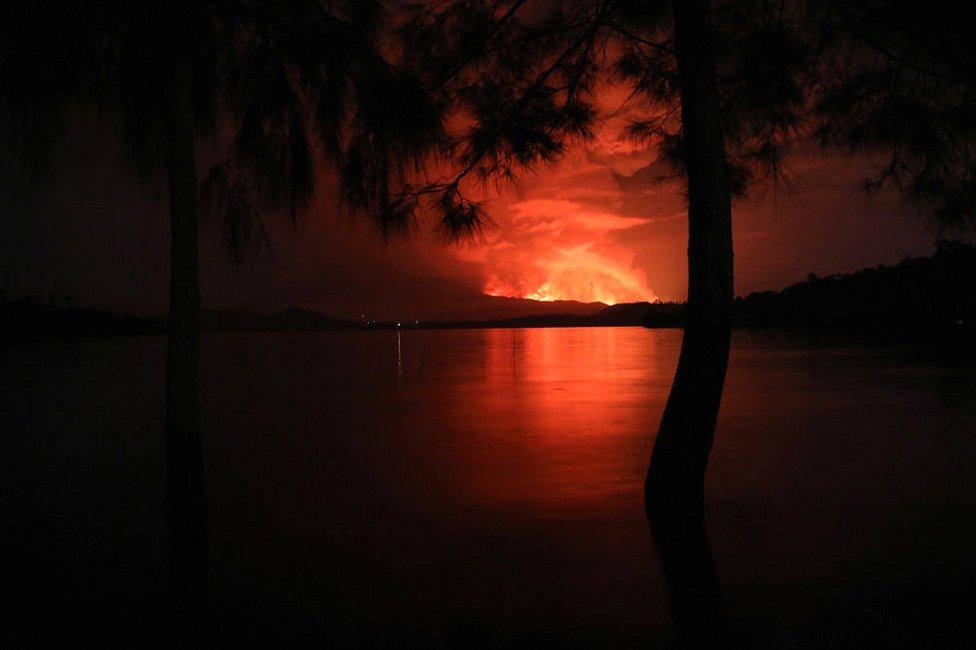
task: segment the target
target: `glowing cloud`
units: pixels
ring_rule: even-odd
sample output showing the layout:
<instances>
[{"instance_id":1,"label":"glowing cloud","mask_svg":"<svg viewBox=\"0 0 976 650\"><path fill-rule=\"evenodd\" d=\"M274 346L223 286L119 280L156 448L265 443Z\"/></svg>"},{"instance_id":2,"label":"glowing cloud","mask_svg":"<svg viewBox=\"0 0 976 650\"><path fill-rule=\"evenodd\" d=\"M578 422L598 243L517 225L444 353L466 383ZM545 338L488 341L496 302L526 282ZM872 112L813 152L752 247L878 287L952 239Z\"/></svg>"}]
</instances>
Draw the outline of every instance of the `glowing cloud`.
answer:
<instances>
[{"instance_id":1,"label":"glowing cloud","mask_svg":"<svg viewBox=\"0 0 976 650\"><path fill-rule=\"evenodd\" d=\"M597 206L589 206L577 201L544 198L521 201L507 206L512 218L502 225L498 238L485 248L486 277L483 290L490 295L528 298L543 301L570 300L611 304L655 299L655 295L648 285L645 271L634 266L634 254L613 235L646 224L646 219L621 215Z\"/></svg>"}]
</instances>

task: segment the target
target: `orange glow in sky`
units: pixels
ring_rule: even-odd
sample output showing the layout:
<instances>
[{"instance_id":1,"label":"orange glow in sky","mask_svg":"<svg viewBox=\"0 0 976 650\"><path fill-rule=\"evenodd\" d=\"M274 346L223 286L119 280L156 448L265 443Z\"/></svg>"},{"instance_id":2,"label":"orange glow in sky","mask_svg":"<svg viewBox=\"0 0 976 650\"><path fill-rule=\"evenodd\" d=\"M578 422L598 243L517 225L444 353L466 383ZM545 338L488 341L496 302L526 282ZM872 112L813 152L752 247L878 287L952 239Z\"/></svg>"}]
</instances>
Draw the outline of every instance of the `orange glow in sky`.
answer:
<instances>
[{"instance_id":1,"label":"orange glow in sky","mask_svg":"<svg viewBox=\"0 0 976 650\"><path fill-rule=\"evenodd\" d=\"M478 254L462 256L483 266L482 290L489 295L549 301L566 300L611 304L654 300L658 295L649 283L645 266L636 256L633 240L661 211L672 212L672 207L651 206L645 200L633 205L616 175L627 176L650 163L655 154L625 138L625 127L631 112L618 110L629 93L610 84L600 96L610 117L597 123L593 141L571 146L561 161L523 175L520 191L503 192L491 200L489 209L497 226Z\"/></svg>"},{"instance_id":2,"label":"orange glow in sky","mask_svg":"<svg viewBox=\"0 0 976 650\"><path fill-rule=\"evenodd\" d=\"M636 263L634 248L629 241L634 232L647 227L649 218L623 205L609 165L586 158L588 152L579 152L578 157L557 165L548 172L533 178L531 196L502 197L493 215L498 226L483 249L479 260L484 266L483 290L487 295L526 298L543 301L569 300L610 304L654 300L657 296L649 284L646 271Z\"/></svg>"},{"instance_id":3,"label":"orange glow in sky","mask_svg":"<svg viewBox=\"0 0 976 650\"><path fill-rule=\"evenodd\" d=\"M569 147L562 160L523 174L519 187L486 198L495 226L480 246L455 253L456 259L480 270L480 287L484 294L547 301L567 300L611 304L641 301L686 299L687 208L684 187L678 180L666 180L669 170L658 165L655 152L626 138L625 120L642 115L642 109L622 103L626 94L611 86L600 98L609 117L596 125L593 141ZM737 293L781 288L811 272L826 273L851 270L877 263L895 261L906 254L928 254L932 241L917 220L892 218L905 212L888 192L867 199L859 182L877 170L877 162L868 157L826 158L814 147L797 147L787 162L791 181L789 191L781 192L759 187L734 206Z\"/></svg>"},{"instance_id":4,"label":"orange glow in sky","mask_svg":"<svg viewBox=\"0 0 976 650\"><path fill-rule=\"evenodd\" d=\"M544 301L569 300L584 302L602 302L609 305L626 302L651 301L655 298L654 294L647 286L645 272L632 266L632 256L624 251L618 259L603 256L593 251L594 246L588 242L569 248L554 248L547 259L536 262L536 266L544 272L532 282L514 286L491 275L485 287L485 294L496 296L518 297Z\"/></svg>"}]
</instances>

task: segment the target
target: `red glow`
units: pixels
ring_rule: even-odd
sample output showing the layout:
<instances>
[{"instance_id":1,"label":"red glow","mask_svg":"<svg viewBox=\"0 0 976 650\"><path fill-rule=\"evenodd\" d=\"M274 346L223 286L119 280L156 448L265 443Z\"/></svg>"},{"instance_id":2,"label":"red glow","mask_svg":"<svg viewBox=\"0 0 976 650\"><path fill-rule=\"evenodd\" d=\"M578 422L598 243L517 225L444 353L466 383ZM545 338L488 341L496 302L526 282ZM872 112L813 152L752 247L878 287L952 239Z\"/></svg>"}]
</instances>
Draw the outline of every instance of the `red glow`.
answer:
<instances>
[{"instance_id":1,"label":"red glow","mask_svg":"<svg viewBox=\"0 0 976 650\"><path fill-rule=\"evenodd\" d=\"M647 223L643 219L623 216L607 210L599 210L574 201L550 199L536 199L519 202L508 207L514 217L485 252L486 274L483 289L487 295L524 298L543 301L567 300L611 304L654 300L655 294L648 286L645 272L634 264L634 253L613 235Z\"/></svg>"},{"instance_id":2,"label":"red glow","mask_svg":"<svg viewBox=\"0 0 976 650\"><path fill-rule=\"evenodd\" d=\"M570 300L584 302L600 302L610 305L627 302L650 301L656 297L647 286L644 272L632 267L625 254L622 260L603 257L592 251L590 246L585 244L574 248L554 250L551 258L535 262L535 266L544 272L536 281L520 287L513 286L491 275L485 287L486 295L517 297L543 301Z\"/></svg>"}]
</instances>

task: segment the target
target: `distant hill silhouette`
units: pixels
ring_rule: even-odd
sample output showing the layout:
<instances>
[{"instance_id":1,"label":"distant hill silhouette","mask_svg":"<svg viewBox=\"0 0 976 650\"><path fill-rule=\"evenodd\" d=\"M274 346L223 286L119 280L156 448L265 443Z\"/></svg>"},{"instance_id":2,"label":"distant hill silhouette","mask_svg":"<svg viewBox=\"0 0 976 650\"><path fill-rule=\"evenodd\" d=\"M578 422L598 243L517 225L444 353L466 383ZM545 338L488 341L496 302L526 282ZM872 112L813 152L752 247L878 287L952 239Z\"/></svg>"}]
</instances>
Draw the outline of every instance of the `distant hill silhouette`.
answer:
<instances>
[{"instance_id":1,"label":"distant hill silhouette","mask_svg":"<svg viewBox=\"0 0 976 650\"><path fill-rule=\"evenodd\" d=\"M61 297L51 297L44 299L34 296L27 296L9 302L4 294L0 299L0 321L3 325L6 338L64 338L153 335L165 333L165 324L157 320L73 306L68 299Z\"/></svg>"},{"instance_id":2,"label":"distant hill silhouette","mask_svg":"<svg viewBox=\"0 0 976 650\"><path fill-rule=\"evenodd\" d=\"M858 331L898 337L944 335L973 337L976 329L976 247L956 241L939 241L934 256L922 258L907 258L895 266L879 266L852 273L821 277L811 274L807 280L778 291L757 292L735 300L734 311L735 324L740 327L791 328Z\"/></svg>"},{"instance_id":3,"label":"distant hill silhouette","mask_svg":"<svg viewBox=\"0 0 976 650\"><path fill-rule=\"evenodd\" d=\"M976 335L976 247L955 241L939 241L934 256L906 259L894 266L880 266L852 273L818 277L812 274L807 280L778 291L756 292L734 301L734 320L736 327L800 329L859 333L886 338L941 339L945 344L971 347ZM268 315L249 311L208 311L203 314L203 328L210 331L304 331L409 328L575 327L604 326L682 327L684 304L638 302L603 307L589 303L565 303L573 310L599 309L593 313L541 314L499 319L433 322L358 321L337 319L312 310L293 307ZM11 301L0 293L0 317L16 337L70 337L165 334L165 319L145 318L71 306L65 297L24 297Z\"/></svg>"},{"instance_id":4,"label":"distant hill silhouette","mask_svg":"<svg viewBox=\"0 0 976 650\"><path fill-rule=\"evenodd\" d=\"M683 307L681 303L655 303L639 302L637 303L624 303L606 307L592 314L554 314L534 315L515 318L472 321L438 322L421 324L425 328L481 328L562 327L625 326L639 326L654 322L656 327L679 327Z\"/></svg>"},{"instance_id":5,"label":"distant hill silhouette","mask_svg":"<svg viewBox=\"0 0 976 650\"><path fill-rule=\"evenodd\" d=\"M660 327L680 326L681 303L629 303L600 308L592 303L563 303L575 309L599 309L594 313L541 314L499 319L431 322L361 321L339 319L311 310L292 307L268 315L245 310L205 311L202 315L202 328L207 331L230 332L279 331L310 331L411 328L436 329L459 328L573 327L596 326L639 326L651 321ZM99 336L154 335L165 333L165 318L147 318L123 315L100 310L79 308L63 303L61 299L46 299L30 296L11 301L0 299L0 313L18 337L34 338L38 337L71 338Z\"/></svg>"},{"instance_id":6,"label":"distant hill silhouette","mask_svg":"<svg viewBox=\"0 0 976 650\"><path fill-rule=\"evenodd\" d=\"M216 331L295 331L357 329L361 327L360 322L341 320L313 311L295 307L291 307L282 311L271 314L262 314L246 311L207 311L202 314L202 325L205 330Z\"/></svg>"},{"instance_id":7,"label":"distant hill silhouette","mask_svg":"<svg viewBox=\"0 0 976 650\"><path fill-rule=\"evenodd\" d=\"M457 321L490 320L504 320L521 318L529 316L554 315L562 315L587 316L592 315L605 308L606 304L598 302L582 302L570 300L541 301L524 298L482 295L471 305L464 305L467 300L456 303L449 319ZM427 318L428 321L444 319L442 318Z\"/></svg>"},{"instance_id":8,"label":"distant hill silhouette","mask_svg":"<svg viewBox=\"0 0 976 650\"><path fill-rule=\"evenodd\" d=\"M605 325L642 325L656 327L678 327L682 326L684 307L683 303L673 302L650 303L642 302L636 303L617 304L606 308L594 316L594 324Z\"/></svg>"}]
</instances>

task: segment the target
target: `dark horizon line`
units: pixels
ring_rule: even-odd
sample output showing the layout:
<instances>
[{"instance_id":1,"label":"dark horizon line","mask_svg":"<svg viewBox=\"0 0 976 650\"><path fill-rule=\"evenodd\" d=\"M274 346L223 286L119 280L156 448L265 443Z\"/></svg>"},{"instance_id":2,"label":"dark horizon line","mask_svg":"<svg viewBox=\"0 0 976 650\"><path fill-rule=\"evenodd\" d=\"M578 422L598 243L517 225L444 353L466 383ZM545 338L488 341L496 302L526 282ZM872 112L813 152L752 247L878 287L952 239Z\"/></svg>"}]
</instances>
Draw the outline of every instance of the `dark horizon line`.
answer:
<instances>
[{"instance_id":1,"label":"dark horizon line","mask_svg":"<svg viewBox=\"0 0 976 650\"><path fill-rule=\"evenodd\" d=\"M735 327L790 329L898 331L920 333L946 329L970 331L976 319L976 299L966 297L965 279L976 276L976 246L958 241L942 241L930 257L905 258L895 266L879 265L850 273L821 277L811 273L806 280L777 291L757 291L734 300ZM243 332L254 331L294 331L517 328L639 326L655 328L682 328L686 302L582 303L578 301L554 301L604 306L589 314L556 313L467 320L339 319L315 310L293 306L270 314L243 310L203 310L200 327L205 331ZM142 317L76 306L67 298L54 296L45 303L40 297L21 297L12 301L0 290L0 310L13 331L29 337L46 336L59 337L166 334L166 317Z\"/></svg>"}]
</instances>

